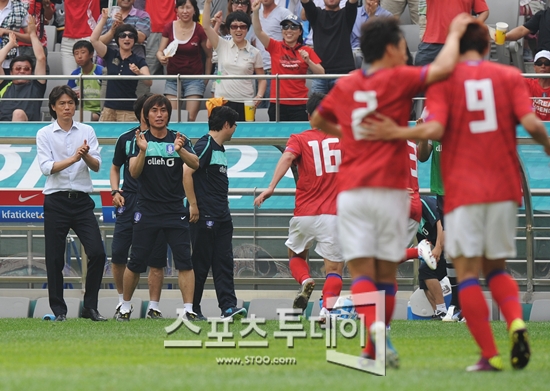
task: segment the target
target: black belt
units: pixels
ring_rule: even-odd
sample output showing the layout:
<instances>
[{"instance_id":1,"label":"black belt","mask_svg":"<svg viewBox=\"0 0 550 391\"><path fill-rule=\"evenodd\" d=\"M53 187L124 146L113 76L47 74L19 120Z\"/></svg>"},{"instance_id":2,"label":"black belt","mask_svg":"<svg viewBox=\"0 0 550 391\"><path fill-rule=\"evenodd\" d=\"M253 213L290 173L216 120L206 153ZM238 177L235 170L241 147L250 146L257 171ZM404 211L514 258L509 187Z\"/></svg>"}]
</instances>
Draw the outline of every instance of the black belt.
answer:
<instances>
[{"instance_id":1,"label":"black belt","mask_svg":"<svg viewBox=\"0 0 550 391\"><path fill-rule=\"evenodd\" d=\"M59 196L60 196L64 198L69 198L69 199L73 198L77 198L82 197L86 195L88 195L88 193L77 191L59 191L61 192L52 193Z\"/></svg>"}]
</instances>

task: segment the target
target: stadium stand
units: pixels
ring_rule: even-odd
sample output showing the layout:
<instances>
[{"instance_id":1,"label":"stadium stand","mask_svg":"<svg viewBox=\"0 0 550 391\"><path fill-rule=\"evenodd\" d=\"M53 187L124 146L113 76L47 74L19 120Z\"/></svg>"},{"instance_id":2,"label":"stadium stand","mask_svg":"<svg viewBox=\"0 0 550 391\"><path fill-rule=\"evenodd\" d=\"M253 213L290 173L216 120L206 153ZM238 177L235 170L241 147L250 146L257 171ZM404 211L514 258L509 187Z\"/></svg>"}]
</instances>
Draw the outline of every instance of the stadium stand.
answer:
<instances>
[{"instance_id":1,"label":"stadium stand","mask_svg":"<svg viewBox=\"0 0 550 391\"><path fill-rule=\"evenodd\" d=\"M29 315L30 299L25 297L0 297L0 318L27 318Z\"/></svg>"},{"instance_id":2,"label":"stadium stand","mask_svg":"<svg viewBox=\"0 0 550 391\"><path fill-rule=\"evenodd\" d=\"M44 315L49 314L53 314L49 304L49 297L42 297L37 300L34 310L33 318L43 318ZM65 297L64 299L66 303L68 311L66 317L69 318L79 318L81 310L81 301L79 298L69 297L71 298Z\"/></svg>"},{"instance_id":3,"label":"stadium stand","mask_svg":"<svg viewBox=\"0 0 550 391\"><path fill-rule=\"evenodd\" d=\"M532 321L550 321L550 299L539 299L534 301L531 310L529 320Z\"/></svg>"},{"instance_id":4,"label":"stadium stand","mask_svg":"<svg viewBox=\"0 0 550 391\"><path fill-rule=\"evenodd\" d=\"M292 308L293 300L291 299L281 299L273 298L271 299L264 298L260 299L255 299L251 300L249 306L248 311L249 317L253 314L258 318L263 318L267 320L275 320L279 319L279 315L277 313L277 309L287 309Z\"/></svg>"}]
</instances>

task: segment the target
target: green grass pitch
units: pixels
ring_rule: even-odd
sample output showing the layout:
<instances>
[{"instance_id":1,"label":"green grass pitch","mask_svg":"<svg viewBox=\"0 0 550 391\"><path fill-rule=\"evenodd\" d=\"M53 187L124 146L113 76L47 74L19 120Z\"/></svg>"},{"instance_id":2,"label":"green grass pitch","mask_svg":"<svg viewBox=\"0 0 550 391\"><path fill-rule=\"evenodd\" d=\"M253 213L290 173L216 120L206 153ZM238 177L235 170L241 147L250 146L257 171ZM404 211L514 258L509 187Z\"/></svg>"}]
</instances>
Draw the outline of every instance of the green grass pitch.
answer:
<instances>
[{"instance_id":1,"label":"green grass pitch","mask_svg":"<svg viewBox=\"0 0 550 391\"><path fill-rule=\"evenodd\" d=\"M532 348L532 358L526 370L514 371L509 364L509 344L504 322L492 322L499 350L506 363L504 372L495 373L466 373L464 369L478 360L478 351L464 324L429 321L394 321L392 325L392 340L400 355L401 369L387 371L387 376L379 377L325 362L325 339L310 339L309 322L302 322L308 338L295 340L294 348L287 348L285 339L274 338L274 332L279 330L278 322L269 321L259 327L267 333L268 348L205 348L205 341L216 341L207 337L211 326L205 322L194 323L202 328L198 336L183 326L169 337L163 329L174 321L133 320L128 323L106 322L96 323L83 319L70 319L62 324L34 319L0 319L0 391L21 390L68 390L72 391L101 390L239 390L392 390L446 391L461 390L532 391L550 389L550 323L528 323ZM339 335L337 351L359 354L359 339L345 339ZM203 348L164 348L165 340L201 340ZM245 326L236 321L229 329L235 336L234 341L263 340L255 333L243 338L238 334ZM239 358L243 361L247 358L255 363L248 365L218 365L216 358ZM273 360L277 358L296 359L294 365L272 365L258 364L266 356Z\"/></svg>"}]
</instances>

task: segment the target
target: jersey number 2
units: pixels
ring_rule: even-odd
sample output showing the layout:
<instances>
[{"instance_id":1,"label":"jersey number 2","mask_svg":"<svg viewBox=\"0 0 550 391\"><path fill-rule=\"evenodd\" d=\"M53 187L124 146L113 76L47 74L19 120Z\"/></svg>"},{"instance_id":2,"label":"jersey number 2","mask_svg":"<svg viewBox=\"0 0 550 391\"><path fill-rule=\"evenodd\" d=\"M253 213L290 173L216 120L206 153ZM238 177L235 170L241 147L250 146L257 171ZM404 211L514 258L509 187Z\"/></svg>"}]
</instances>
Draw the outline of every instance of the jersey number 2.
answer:
<instances>
[{"instance_id":1,"label":"jersey number 2","mask_svg":"<svg viewBox=\"0 0 550 391\"><path fill-rule=\"evenodd\" d=\"M498 127L497 121L495 101L492 79L483 79L481 80L469 80L465 81L465 87L466 105L468 111L483 111L484 119L470 122L469 127L472 134L496 131Z\"/></svg>"},{"instance_id":2,"label":"jersey number 2","mask_svg":"<svg viewBox=\"0 0 550 391\"><path fill-rule=\"evenodd\" d=\"M341 151L338 149L330 149L330 144L336 143L340 142L338 138L330 138L322 140L321 149L318 140L310 140L308 143L312 150L316 174L316 176L323 176L323 166L325 173L334 173L338 172L338 169L341 162Z\"/></svg>"}]
</instances>

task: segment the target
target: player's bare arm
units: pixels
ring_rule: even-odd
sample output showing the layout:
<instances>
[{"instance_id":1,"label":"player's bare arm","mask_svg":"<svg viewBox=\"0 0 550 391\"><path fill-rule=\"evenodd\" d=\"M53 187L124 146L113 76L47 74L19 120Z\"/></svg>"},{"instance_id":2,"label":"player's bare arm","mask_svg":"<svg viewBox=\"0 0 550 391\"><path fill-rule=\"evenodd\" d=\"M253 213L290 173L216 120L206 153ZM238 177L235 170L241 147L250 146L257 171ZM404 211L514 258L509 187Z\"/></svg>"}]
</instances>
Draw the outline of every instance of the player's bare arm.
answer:
<instances>
[{"instance_id":1,"label":"player's bare arm","mask_svg":"<svg viewBox=\"0 0 550 391\"><path fill-rule=\"evenodd\" d=\"M369 140L388 140L399 139L406 140L410 139L425 140L438 140L443 136L444 130L443 125L436 121L429 121L413 127L404 126L400 126L391 118L376 112L375 114L365 118L361 126L365 129L364 137Z\"/></svg>"},{"instance_id":2,"label":"player's bare arm","mask_svg":"<svg viewBox=\"0 0 550 391\"><path fill-rule=\"evenodd\" d=\"M136 132L136 144L139 149L139 152L137 156L130 158L129 165L129 172L133 178L138 178L142 173L145 161L147 146L148 144L146 140L142 131L138 129Z\"/></svg>"},{"instance_id":3,"label":"player's bare arm","mask_svg":"<svg viewBox=\"0 0 550 391\"><path fill-rule=\"evenodd\" d=\"M187 166L195 170L199 168L199 158L193 153L188 152L185 148L183 148L184 144L186 140L186 137L177 132L176 137L176 141L175 139L174 146L175 150Z\"/></svg>"},{"instance_id":4,"label":"player's bare arm","mask_svg":"<svg viewBox=\"0 0 550 391\"><path fill-rule=\"evenodd\" d=\"M459 59L459 47L460 39L466 30L468 24L475 20L472 16L465 13L461 13L455 17L451 23L445 44L433 63L429 66L426 80L426 84L429 85L435 82L446 79L453 71Z\"/></svg>"},{"instance_id":5,"label":"player's bare arm","mask_svg":"<svg viewBox=\"0 0 550 391\"><path fill-rule=\"evenodd\" d=\"M119 207L124 206L124 198L121 194L122 190L119 189L120 183L120 166L113 165L112 163L110 171L110 182L111 190L117 190L118 192L114 194L112 201L114 206Z\"/></svg>"},{"instance_id":6,"label":"player's bare arm","mask_svg":"<svg viewBox=\"0 0 550 391\"><path fill-rule=\"evenodd\" d=\"M327 120L320 115L316 109L311 117L310 122L311 126L322 131L327 134L335 136L341 138L342 134L340 126L336 123Z\"/></svg>"},{"instance_id":7,"label":"player's bare arm","mask_svg":"<svg viewBox=\"0 0 550 391\"><path fill-rule=\"evenodd\" d=\"M288 170L291 166L296 156L290 152L284 152L279 160L275 169L273 177L267 189L262 192L259 196L255 198L254 202L254 206L261 207L262 203L273 195L275 189L277 185Z\"/></svg>"},{"instance_id":8,"label":"player's bare arm","mask_svg":"<svg viewBox=\"0 0 550 391\"><path fill-rule=\"evenodd\" d=\"M193 175L196 170L184 164L183 171L183 184L186 197L189 204L189 223L196 223L199 219L199 215L200 217L196 196L194 189Z\"/></svg>"},{"instance_id":9,"label":"player's bare arm","mask_svg":"<svg viewBox=\"0 0 550 391\"><path fill-rule=\"evenodd\" d=\"M538 118L535 113L530 113L522 117L520 121L522 125L531 136L534 140L543 146L546 154L550 156L550 140L547 133L546 128L542 122Z\"/></svg>"}]
</instances>

